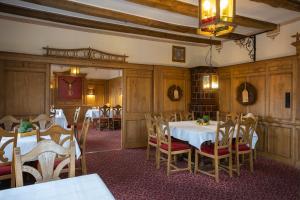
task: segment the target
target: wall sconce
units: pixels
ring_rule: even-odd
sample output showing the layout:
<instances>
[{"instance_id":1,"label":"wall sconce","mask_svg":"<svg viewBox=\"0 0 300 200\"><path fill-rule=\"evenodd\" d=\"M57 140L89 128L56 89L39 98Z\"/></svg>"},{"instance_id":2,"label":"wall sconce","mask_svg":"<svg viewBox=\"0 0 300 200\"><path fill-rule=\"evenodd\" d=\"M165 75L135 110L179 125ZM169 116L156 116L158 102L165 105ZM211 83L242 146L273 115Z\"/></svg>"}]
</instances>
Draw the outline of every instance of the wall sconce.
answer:
<instances>
[{"instance_id":1,"label":"wall sconce","mask_svg":"<svg viewBox=\"0 0 300 200\"><path fill-rule=\"evenodd\" d=\"M203 81L203 89L218 89L219 85L218 80L218 76L216 75L204 75L202 79Z\"/></svg>"},{"instance_id":2,"label":"wall sconce","mask_svg":"<svg viewBox=\"0 0 300 200\"><path fill-rule=\"evenodd\" d=\"M50 85L50 89L54 89L54 86L51 82Z\"/></svg>"},{"instance_id":3,"label":"wall sconce","mask_svg":"<svg viewBox=\"0 0 300 200\"><path fill-rule=\"evenodd\" d=\"M78 67L74 66L76 67L71 67L70 71L71 75L75 75L75 76L80 74L80 67Z\"/></svg>"},{"instance_id":4,"label":"wall sconce","mask_svg":"<svg viewBox=\"0 0 300 200\"><path fill-rule=\"evenodd\" d=\"M92 88L90 88L89 90L88 88L87 95L92 96L96 95L95 94L95 90Z\"/></svg>"}]
</instances>

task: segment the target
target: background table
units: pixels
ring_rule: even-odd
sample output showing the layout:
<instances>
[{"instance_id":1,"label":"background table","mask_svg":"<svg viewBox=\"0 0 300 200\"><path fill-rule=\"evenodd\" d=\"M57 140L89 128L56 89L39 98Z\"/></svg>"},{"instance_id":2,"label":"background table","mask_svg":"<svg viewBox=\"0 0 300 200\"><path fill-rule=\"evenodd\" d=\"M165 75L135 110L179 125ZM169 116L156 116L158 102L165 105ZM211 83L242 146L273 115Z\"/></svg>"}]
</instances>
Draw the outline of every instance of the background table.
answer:
<instances>
[{"instance_id":1,"label":"background table","mask_svg":"<svg viewBox=\"0 0 300 200\"><path fill-rule=\"evenodd\" d=\"M0 199L7 200L18 200L16 199L25 200L114 200L113 196L99 176L96 174L81 176L54 181L26 186L4 190L0 191Z\"/></svg>"},{"instance_id":2,"label":"background table","mask_svg":"<svg viewBox=\"0 0 300 200\"><path fill-rule=\"evenodd\" d=\"M94 109L94 108L92 109L88 109L85 115L85 117L89 117L93 120L98 118L103 115L102 112L101 113L99 109ZM110 109L109 118L111 118L113 117L113 110L112 108Z\"/></svg>"},{"instance_id":3,"label":"background table","mask_svg":"<svg viewBox=\"0 0 300 200\"><path fill-rule=\"evenodd\" d=\"M37 140L36 135L32 135L34 136L28 136L22 137L18 136L17 146L20 147L21 153L21 155L23 155L27 153L37 146ZM5 153L5 157L9 159L10 162L12 159L12 145L11 143L4 149ZM76 140L75 138L75 150L77 160L80 157L81 153L80 149ZM1 145L0 146L10 138L4 137L3 137L1 141ZM64 147L68 147L69 143L70 142L65 142ZM63 138L63 137L64 136L60 137Z\"/></svg>"},{"instance_id":4,"label":"background table","mask_svg":"<svg viewBox=\"0 0 300 200\"><path fill-rule=\"evenodd\" d=\"M215 141L215 137L217 126L217 122L215 121L210 121L210 125L200 125L195 121L181 121L179 122L169 122L170 129L171 135L175 138L185 141L186 141L191 145L199 149L202 143L206 142L207 141ZM254 149L258 139L256 132L254 132L253 136L252 145L252 149ZM233 137L235 138L237 133L237 126Z\"/></svg>"},{"instance_id":5,"label":"background table","mask_svg":"<svg viewBox=\"0 0 300 200\"><path fill-rule=\"evenodd\" d=\"M66 118L62 109L56 109L55 117L54 120L55 124L57 124L66 129L68 125L67 119Z\"/></svg>"}]
</instances>

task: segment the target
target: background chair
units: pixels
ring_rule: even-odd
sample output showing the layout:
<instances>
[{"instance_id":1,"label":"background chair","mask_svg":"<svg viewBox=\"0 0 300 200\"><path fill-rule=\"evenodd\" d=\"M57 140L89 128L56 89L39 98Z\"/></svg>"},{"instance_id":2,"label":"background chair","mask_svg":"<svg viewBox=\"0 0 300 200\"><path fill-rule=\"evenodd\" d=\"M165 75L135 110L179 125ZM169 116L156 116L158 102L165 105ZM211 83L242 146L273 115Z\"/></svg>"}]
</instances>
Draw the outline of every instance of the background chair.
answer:
<instances>
[{"instance_id":1,"label":"background chair","mask_svg":"<svg viewBox=\"0 0 300 200\"><path fill-rule=\"evenodd\" d=\"M200 148L200 149L195 151L195 173L199 172L213 177L215 178L216 182L219 182L219 165L220 159L229 158L228 171L228 172L231 178L232 176L232 138L234 133L235 127L235 123L230 119L221 125L219 121L218 123L214 143L208 144L203 144ZM214 169L211 173L211 171L206 171L199 169L199 155L213 159ZM223 169L227 171L225 168Z\"/></svg>"},{"instance_id":2,"label":"background chair","mask_svg":"<svg viewBox=\"0 0 300 200\"><path fill-rule=\"evenodd\" d=\"M23 186L23 173L21 172L26 172L31 174L36 179L36 183L40 183L60 179L59 175L64 167L69 164L69 172L68 177L75 177L75 146L74 141L72 141L69 148L64 148L51 140L44 140L39 142L35 148L31 151L25 155L21 155L20 148L18 147L14 149L14 155L15 159L14 166L15 164L16 183L16 187ZM28 165L24 165L25 162L36 161L37 159L40 167L39 171L33 167ZM55 160L58 155L64 158L54 169Z\"/></svg>"},{"instance_id":3,"label":"background chair","mask_svg":"<svg viewBox=\"0 0 300 200\"><path fill-rule=\"evenodd\" d=\"M258 117L256 116L252 113L248 113L245 115L241 115L241 118L242 120L248 118L253 118L251 119L255 120L254 132L253 131L253 135L255 131L256 131L258 123ZM257 156L256 146L253 150L253 159L256 160Z\"/></svg>"},{"instance_id":4,"label":"background chair","mask_svg":"<svg viewBox=\"0 0 300 200\"><path fill-rule=\"evenodd\" d=\"M119 105L115 105L117 106L113 107L112 125L113 130L117 129L116 128L120 129L121 127L121 115L122 107Z\"/></svg>"},{"instance_id":5,"label":"background chair","mask_svg":"<svg viewBox=\"0 0 300 200\"><path fill-rule=\"evenodd\" d=\"M250 170L253 174L253 161L252 142L253 135L255 128L256 124L256 120L250 117L248 118L240 119L238 123L237 133L235 142L232 147L233 149L233 153L235 154L236 164L236 171L239 177L240 173L240 163L239 156L248 154L249 156L249 160Z\"/></svg>"},{"instance_id":6,"label":"background chair","mask_svg":"<svg viewBox=\"0 0 300 200\"><path fill-rule=\"evenodd\" d=\"M52 118L45 114L41 114L35 118L29 121L35 125L37 125L37 127L41 130L43 130L50 127L53 123L53 118Z\"/></svg>"},{"instance_id":7,"label":"background chair","mask_svg":"<svg viewBox=\"0 0 300 200\"><path fill-rule=\"evenodd\" d=\"M174 112L167 112L162 114L164 120L168 122L174 122L179 121L177 114Z\"/></svg>"},{"instance_id":8,"label":"background chair","mask_svg":"<svg viewBox=\"0 0 300 200\"><path fill-rule=\"evenodd\" d=\"M17 141L17 131L16 131L13 133L3 130L5 129L0 128L0 181L2 180L11 179L11 187L14 187L15 185L15 179L13 161L10 160L10 162L4 155L8 153L12 155L10 156L13 157L13 148L16 147ZM11 151L9 152L5 152L9 150L5 148L9 145L12 145Z\"/></svg>"},{"instance_id":9,"label":"background chair","mask_svg":"<svg viewBox=\"0 0 300 200\"><path fill-rule=\"evenodd\" d=\"M78 121L80 113L81 107L79 107L75 109L73 117L73 122L72 124L68 124L67 128L71 128L72 125L74 128L74 133L76 138L77 138L78 130Z\"/></svg>"},{"instance_id":10,"label":"background chair","mask_svg":"<svg viewBox=\"0 0 300 200\"><path fill-rule=\"evenodd\" d=\"M150 148L153 147L155 148L155 159L157 159L158 149L157 132L156 134L155 120L151 114L152 113L146 113L145 115L146 125L148 140L147 145L146 156L147 160L149 160L150 154Z\"/></svg>"},{"instance_id":11,"label":"background chair","mask_svg":"<svg viewBox=\"0 0 300 200\"><path fill-rule=\"evenodd\" d=\"M185 171L186 170L192 172L191 163L191 149L189 145L185 143L177 141L172 141L168 122L166 122L160 119L157 123L157 127L158 143L159 149L157 159L157 169L161 168L160 167L161 157L161 153L165 154L167 157L167 176L169 176L171 172ZM172 159L172 155L173 156L181 154L185 154L186 152L188 155L188 166L185 168L180 168L175 165L175 164L171 163Z\"/></svg>"},{"instance_id":12,"label":"background chair","mask_svg":"<svg viewBox=\"0 0 300 200\"><path fill-rule=\"evenodd\" d=\"M194 121L195 120L194 113L195 112L180 112L180 121Z\"/></svg>"},{"instance_id":13,"label":"background chair","mask_svg":"<svg viewBox=\"0 0 300 200\"><path fill-rule=\"evenodd\" d=\"M110 129L110 121L111 123L110 118L110 107L106 106L108 105L103 105L105 106L99 108L100 117L99 118L98 122L99 126L98 126L100 131L106 128L109 129Z\"/></svg>"},{"instance_id":14,"label":"background chair","mask_svg":"<svg viewBox=\"0 0 300 200\"><path fill-rule=\"evenodd\" d=\"M14 127L14 126L19 125L21 121L10 115L7 115L0 119L0 126L2 123L3 128L7 131L12 131Z\"/></svg>"},{"instance_id":15,"label":"background chair","mask_svg":"<svg viewBox=\"0 0 300 200\"><path fill-rule=\"evenodd\" d=\"M90 118L85 118L85 119L82 125L82 129L80 133L79 144L80 149L81 151L80 162L81 170L82 174L87 174L86 157L86 143L87 135L88 133L91 120Z\"/></svg>"}]
</instances>

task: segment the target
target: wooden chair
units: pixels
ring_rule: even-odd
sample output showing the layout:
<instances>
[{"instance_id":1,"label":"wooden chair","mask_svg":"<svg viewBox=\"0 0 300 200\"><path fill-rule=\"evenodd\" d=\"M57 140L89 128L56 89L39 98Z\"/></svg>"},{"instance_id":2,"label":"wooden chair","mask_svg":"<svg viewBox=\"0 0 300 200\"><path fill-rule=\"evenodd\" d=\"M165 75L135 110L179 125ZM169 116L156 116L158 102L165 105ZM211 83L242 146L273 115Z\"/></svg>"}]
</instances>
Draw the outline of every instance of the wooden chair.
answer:
<instances>
[{"instance_id":1,"label":"wooden chair","mask_svg":"<svg viewBox=\"0 0 300 200\"><path fill-rule=\"evenodd\" d=\"M241 118L242 120L247 118L251 118L255 120L254 132L255 131L256 131L258 123L258 117L256 116L252 113L248 113L245 115L241 115ZM257 159L257 155L256 146L253 150L253 157L255 161Z\"/></svg>"},{"instance_id":2,"label":"wooden chair","mask_svg":"<svg viewBox=\"0 0 300 200\"><path fill-rule=\"evenodd\" d=\"M253 161L252 142L253 135L255 128L256 124L256 120L252 118L248 117L250 118L241 119L238 121L238 125L236 138L235 142L232 146L232 151L235 155L236 165L236 171L239 177L240 173L240 161L239 159L240 155L244 155L248 154L249 156L249 160L250 170L253 174Z\"/></svg>"},{"instance_id":3,"label":"wooden chair","mask_svg":"<svg viewBox=\"0 0 300 200\"><path fill-rule=\"evenodd\" d=\"M75 145L74 141L72 141L69 148L65 148L57 144L51 140L44 140L39 142L35 148L25 155L21 155L20 148L18 147L14 149L14 153L15 161L14 163L15 167L16 183L16 187L20 187L23 186L23 173L21 172L26 172L31 174L36 179L36 183L40 183L60 179L59 175L64 167L68 165L69 169L68 177L75 177ZM37 159L41 170L38 170L32 166L24 165L25 162L36 161ZM63 156L64 159L55 167L55 161L57 156Z\"/></svg>"},{"instance_id":4,"label":"wooden chair","mask_svg":"<svg viewBox=\"0 0 300 200\"><path fill-rule=\"evenodd\" d=\"M195 112L181 112L180 115L180 120L183 121L194 121L195 120L194 113Z\"/></svg>"},{"instance_id":5,"label":"wooden chair","mask_svg":"<svg viewBox=\"0 0 300 200\"><path fill-rule=\"evenodd\" d=\"M220 159L228 158L229 159L228 170L225 168L223 169L229 173L230 177L232 177L232 139L234 132L235 128L235 124L231 119L222 124L221 125L218 121L215 137L215 139L214 143L208 144L203 144L200 148L200 149L195 151L195 173L199 172L213 177L215 178L216 182L219 182L219 165ZM199 155L213 159L214 169L215 170L210 171L206 171L199 169Z\"/></svg>"},{"instance_id":6,"label":"wooden chair","mask_svg":"<svg viewBox=\"0 0 300 200\"><path fill-rule=\"evenodd\" d=\"M52 124L48 129L42 130L37 130L37 141L39 142L45 139L49 139L53 140L56 144L58 144L62 146L67 142L70 142L74 140L74 129L72 125L71 128L72 129L65 129L60 126L61 125Z\"/></svg>"},{"instance_id":7,"label":"wooden chair","mask_svg":"<svg viewBox=\"0 0 300 200\"><path fill-rule=\"evenodd\" d=\"M104 106L99 108L100 116L98 121L99 127L100 132L102 129L106 128L110 129L110 111L111 111L109 106L105 105Z\"/></svg>"},{"instance_id":8,"label":"wooden chair","mask_svg":"<svg viewBox=\"0 0 300 200\"><path fill-rule=\"evenodd\" d=\"M9 153L11 153L11 157L13 157L13 148L15 148L17 144L17 131L13 132L15 133L13 134L10 132L3 130L5 129L0 128L0 181L2 180L11 179L11 187L14 187L15 185L15 179L13 161L9 161L8 158L5 157L6 149L7 146L10 145L13 147Z\"/></svg>"},{"instance_id":9,"label":"wooden chair","mask_svg":"<svg viewBox=\"0 0 300 200\"><path fill-rule=\"evenodd\" d=\"M21 121L10 115L7 115L0 119L0 124L2 124L4 129L7 131L13 131L14 126L19 125Z\"/></svg>"},{"instance_id":10,"label":"wooden chair","mask_svg":"<svg viewBox=\"0 0 300 200\"><path fill-rule=\"evenodd\" d=\"M159 149L157 159L157 169L161 168L160 167L161 157L161 153L165 154L167 157L167 176L169 176L171 172L183 171L187 170L191 172L192 172L191 163L191 149L189 145L185 143L177 141L172 141L171 135L170 134L169 123L161 119L159 119L156 126L157 128L158 143ZM187 153L188 155L188 166L185 168L180 168L175 165L175 164L171 163L172 159L172 156L175 156L180 154L184 154Z\"/></svg>"},{"instance_id":11,"label":"wooden chair","mask_svg":"<svg viewBox=\"0 0 300 200\"><path fill-rule=\"evenodd\" d=\"M45 114L41 114L35 118L29 121L35 125L37 125L37 127L41 130L43 130L49 127L53 124L53 118L52 118Z\"/></svg>"},{"instance_id":12,"label":"wooden chair","mask_svg":"<svg viewBox=\"0 0 300 200\"><path fill-rule=\"evenodd\" d=\"M86 157L86 143L87 135L88 133L91 120L90 118L85 118L83 123L82 125L82 129L80 133L79 144L79 145L81 152L80 160L81 170L82 174L87 174Z\"/></svg>"},{"instance_id":13,"label":"wooden chair","mask_svg":"<svg viewBox=\"0 0 300 200\"><path fill-rule=\"evenodd\" d=\"M116 123L118 125L117 128L121 128L121 115L122 107L119 105L115 105L117 106L113 107L113 111L112 122L112 127L114 131L116 127Z\"/></svg>"},{"instance_id":14,"label":"wooden chair","mask_svg":"<svg viewBox=\"0 0 300 200\"><path fill-rule=\"evenodd\" d=\"M157 159L158 150L159 150L158 148L157 133L156 134L155 120L151 113L147 113L145 114L146 126L148 138L146 154L147 160L149 160L150 154L150 148L153 147L155 148L155 159Z\"/></svg>"},{"instance_id":15,"label":"wooden chair","mask_svg":"<svg viewBox=\"0 0 300 200\"><path fill-rule=\"evenodd\" d=\"M174 122L179 121L177 114L174 112L167 112L162 114L164 120L168 122Z\"/></svg>"},{"instance_id":16,"label":"wooden chair","mask_svg":"<svg viewBox=\"0 0 300 200\"><path fill-rule=\"evenodd\" d=\"M241 115L237 113L231 112L226 114L226 119L225 120L227 121L231 119L232 120L236 122L239 120Z\"/></svg>"}]
</instances>

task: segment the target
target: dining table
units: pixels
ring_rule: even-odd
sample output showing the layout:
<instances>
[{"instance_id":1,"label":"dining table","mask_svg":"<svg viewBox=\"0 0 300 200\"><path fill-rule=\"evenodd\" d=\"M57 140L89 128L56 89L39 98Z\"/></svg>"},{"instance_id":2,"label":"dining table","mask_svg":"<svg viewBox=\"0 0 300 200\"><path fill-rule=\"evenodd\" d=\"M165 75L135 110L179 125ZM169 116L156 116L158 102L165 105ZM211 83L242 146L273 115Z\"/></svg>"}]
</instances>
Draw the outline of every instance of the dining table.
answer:
<instances>
[{"instance_id":1,"label":"dining table","mask_svg":"<svg viewBox=\"0 0 300 200\"><path fill-rule=\"evenodd\" d=\"M57 124L66 129L68 127L68 123L64 113L62 109L55 109L54 123Z\"/></svg>"},{"instance_id":2,"label":"dining table","mask_svg":"<svg viewBox=\"0 0 300 200\"><path fill-rule=\"evenodd\" d=\"M91 118L92 122L95 119L99 119L101 115L102 116L103 115L102 111L101 111L97 108L91 108L92 109L88 109L86 112L85 117L87 117ZM113 109L111 108L110 107L109 118L112 118L113 116Z\"/></svg>"},{"instance_id":3,"label":"dining table","mask_svg":"<svg viewBox=\"0 0 300 200\"><path fill-rule=\"evenodd\" d=\"M26 136L25 133L18 133L17 143L17 147L20 147L21 153L21 155L23 155L29 152L35 147L37 146L37 138L36 134ZM4 150L4 156L10 161L12 160L13 146L13 144L11 143L7 145ZM81 152L77 141L75 137L74 139L75 143L75 153L76 159L79 159L81 154ZM2 146L6 141L10 139L11 138L5 137L3 137L0 142L0 146ZM70 141L66 141L63 146L66 147L67 147L70 145ZM47 139L51 139L50 136L44 136L43 138ZM66 138L66 135L62 135L61 137L61 141L65 136Z\"/></svg>"},{"instance_id":4,"label":"dining table","mask_svg":"<svg viewBox=\"0 0 300 200\"><path fill-rule=\"evenodd\" d=\"M89 174L91 175L86 175L69 178L63 179L47 182L30 185L14 188L3 190L0 191L0 199L7 200L113 200L115 199L112 194L107 187L100 177L96 174Z\"/></svg>"},{"instance_id":5,"label":"dining table","mask_svg":"<svg viewBox=\"0 0 300 200\"><path fill-rule=\"evenodd\" d=\"M196 122L198 121L179 121L177 122L169 122L170 132L171 136L177 139L188 142L190 145L198 149L200 149L201 145L205 142L210 141L215 141L216 132L217 126L218 121L211 121L206 125L201 125ZM258 140L258 136L256 132L254 130L252 141L252 149L255 149L255 146ZM237 133L237 124L235 130L233 137L234 138L236 137Z\"/></svg>"}]
</instances>

